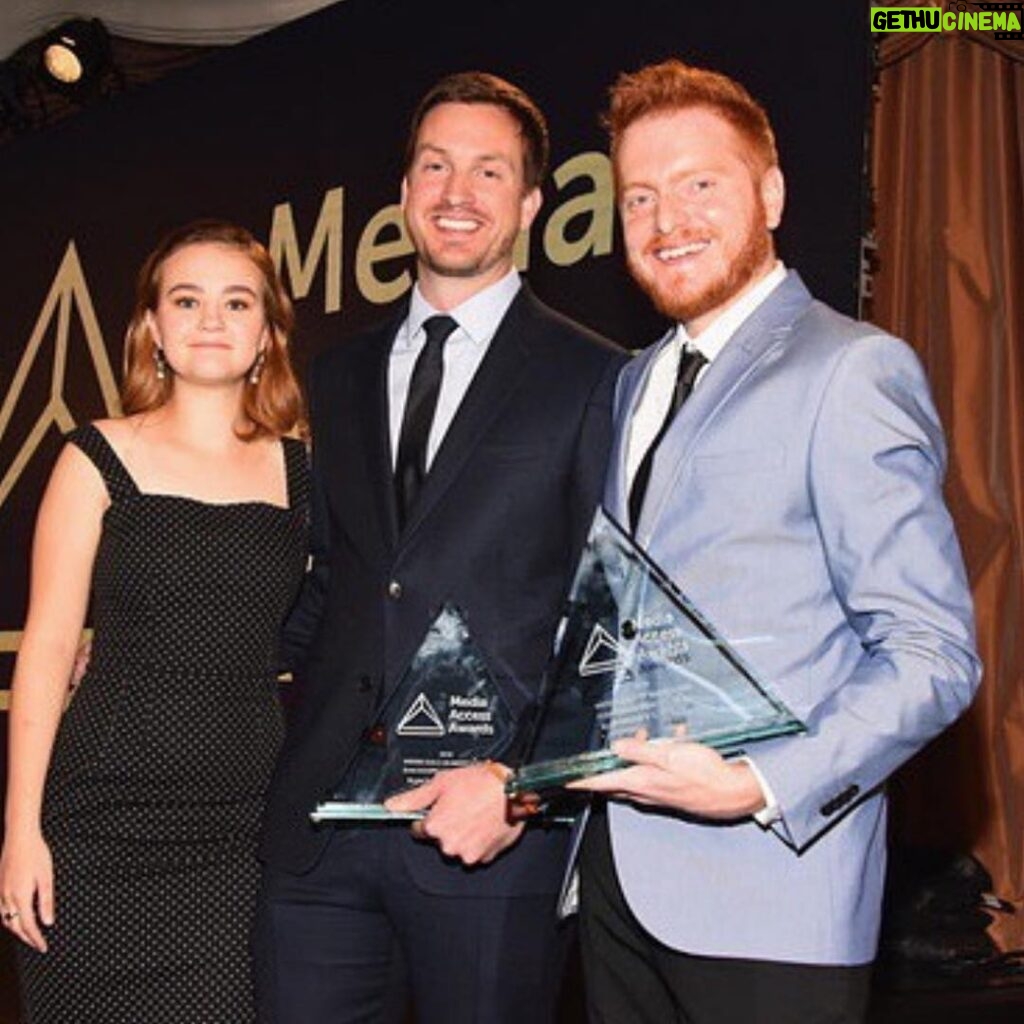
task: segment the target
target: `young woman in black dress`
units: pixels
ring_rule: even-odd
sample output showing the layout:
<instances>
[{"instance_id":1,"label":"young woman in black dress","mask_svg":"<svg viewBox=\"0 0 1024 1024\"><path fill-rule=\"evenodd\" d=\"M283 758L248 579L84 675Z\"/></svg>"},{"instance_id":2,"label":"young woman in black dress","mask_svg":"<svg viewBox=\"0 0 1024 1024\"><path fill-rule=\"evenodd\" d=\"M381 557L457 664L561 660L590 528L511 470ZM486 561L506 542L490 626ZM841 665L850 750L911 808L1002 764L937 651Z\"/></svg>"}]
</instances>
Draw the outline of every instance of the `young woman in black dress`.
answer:
<instances>
[{"instance_id":1,"label":"young woman in black dress","mask_svg":"<svg viewBox=\"0 0 1024 1024\"><path fill-rule=\"evenodd\" d=\"M265 249L240 227L201 221L169 235L144 264L126 344L125 418L100 421L70 433L40 507L33 553L30 605L13 684L5 844L0 862L0 920L17 937L25 1017L32 1024L240 1024L254 1019L247 943L257 884L256 835L264 791L282 734L275 675L277 633L304 574L308 485L305 446L291 436L304 430L302 402L287 355L293 311ZM94 634L88 669L69 704L67 685L90 599Z\"/></svg>"}]
</instances>

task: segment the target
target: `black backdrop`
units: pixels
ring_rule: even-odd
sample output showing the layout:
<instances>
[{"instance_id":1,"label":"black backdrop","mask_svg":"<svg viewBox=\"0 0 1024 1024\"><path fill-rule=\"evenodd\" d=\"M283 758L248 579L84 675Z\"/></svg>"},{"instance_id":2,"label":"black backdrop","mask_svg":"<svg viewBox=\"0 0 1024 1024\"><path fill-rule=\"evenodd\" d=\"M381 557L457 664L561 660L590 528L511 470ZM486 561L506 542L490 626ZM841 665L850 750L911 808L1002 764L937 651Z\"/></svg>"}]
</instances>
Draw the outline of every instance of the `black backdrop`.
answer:
<instances>
[{"instance_id":1,"label":"black backdrop","mask_svg":"<svg viewBox=\"0 0 1024 1024\"><path fill-rule=\"evenodd\" d=\"M114 410L113 389L136 268L163 230L198 216L225 216L249 227L282 257L298 309L297 361L383 313L381 300L400 291L411 264L408 255L388 258L387 246L402 248L397 226L369 222L397 199L406 124L417 98L444 72L472 68L491 70L522 85L550 116L555 174L530 239L528 275L541 298L632 348L648 343L662 327L622 271L599 113L615 73L673 54L735 74L767 105L776 128L790 198L779 239L782 256L800 269L815 294L848 313L855 309L863 194L863 136L868 99L869 45L866 4L685 3L675 0L475 0L347 0L91 110L45 134L17 139L0 152L0 696L4 699L27 598L27 573L32 520L63 429ZM360 240L369 223L378 261Z\"/></svg>"}]
</instances>

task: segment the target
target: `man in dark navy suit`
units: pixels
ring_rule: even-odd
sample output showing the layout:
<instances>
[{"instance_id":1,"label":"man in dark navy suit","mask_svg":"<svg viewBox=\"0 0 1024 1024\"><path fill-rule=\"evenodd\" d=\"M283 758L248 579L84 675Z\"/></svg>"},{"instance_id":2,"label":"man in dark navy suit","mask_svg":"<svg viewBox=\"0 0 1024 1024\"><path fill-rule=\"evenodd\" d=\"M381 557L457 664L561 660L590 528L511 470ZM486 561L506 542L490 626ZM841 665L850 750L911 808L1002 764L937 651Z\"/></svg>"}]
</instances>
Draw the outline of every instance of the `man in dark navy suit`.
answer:
<instances>
[{"instance_id":1,"label":"man in dark navy suit","mask_svg":"<svg viewBox=\"0 0 1024 1024\"><path fill-rule=\"evenodd\" d=\"M538 213L548 148L545 120L528 96L502 79L476 72L448 76L426 95L414 116L402 189L405 219L417 253L418 280L408 301L390 322L346 341L316 360L311 391L314 456L313 568L285 640L306 681L270 793L262 852L266 867L264 899L257 936L262 1013L277 1024L385 1019L397 962L404 962L419 1024L472 1024L517 1020L526 1004L537 1021L552 1020L565 949L554 907L565 853L565 832L510 821L500 765L480 764L446 772L400 799L400 806L430 809L414 837L404 828L315 827L309 811L338 781L442 606L449 601L464 611L476 643L514 676L532 713L564 595L602 486L609 441L611 388L621 358L610 345L539 303L513 268L513 243Z\"/></svg>"}]
</instances>

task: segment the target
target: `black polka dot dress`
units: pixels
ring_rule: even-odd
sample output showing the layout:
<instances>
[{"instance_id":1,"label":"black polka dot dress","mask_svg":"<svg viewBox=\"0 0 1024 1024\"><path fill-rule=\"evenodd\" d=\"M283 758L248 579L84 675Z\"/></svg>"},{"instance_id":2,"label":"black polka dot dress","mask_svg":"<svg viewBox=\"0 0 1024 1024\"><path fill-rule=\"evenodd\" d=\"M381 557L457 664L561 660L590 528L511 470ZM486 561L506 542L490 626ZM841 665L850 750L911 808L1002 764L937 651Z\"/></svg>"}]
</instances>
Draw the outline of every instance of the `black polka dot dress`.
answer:
<instances>
[{"instance_id":1,"label":"black polka dot dress","mask_svg":"<svg viewBox=\"0 0 1024 1024\"><path fill-rule=\"evenodd\" d=\"M259 502L211 504L186 498L141 493L101 433L90 425L68 435L99 467L112 501L104 520L93 576L94 641L89 668L59 727L44 799L44 832L55 858L56 918L46 955L19 946L25 1024L244 1024L255 1019L248 945L259 874L255 851L263 798L283 731L275 677L277 632L301 582L306 556L308 472L302 443L285 439L289 508Z\"/></svg>"}]
</instances>

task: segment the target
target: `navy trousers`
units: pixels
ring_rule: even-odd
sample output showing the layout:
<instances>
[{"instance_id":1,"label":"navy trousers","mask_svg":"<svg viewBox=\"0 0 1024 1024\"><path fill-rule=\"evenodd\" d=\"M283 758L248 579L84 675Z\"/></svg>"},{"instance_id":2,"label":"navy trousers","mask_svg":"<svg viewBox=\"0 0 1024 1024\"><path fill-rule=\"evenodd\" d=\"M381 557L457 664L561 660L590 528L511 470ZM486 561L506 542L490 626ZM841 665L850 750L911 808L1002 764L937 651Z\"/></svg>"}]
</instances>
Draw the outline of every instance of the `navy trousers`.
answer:
<instances>
[{"instance_id":1,"label":"navy trousers","mask_svg":"<svg viewBox=\"0 0 1024 1024\"><path fill-rule=\"evenodd\" d=\"M301 877L266 867L254 941L261 1024L391 1024L402 1021L409 1005L414 1007L417 1024L510 1024L522 1021L526 1009L533 1024L553 1023L570 931L555 920L555 896L464 898L431 894L418 888L405 867L400 844L414 842L405 828L385 827L336 832L319 863Z\"/></svg>"}]
</instances>

